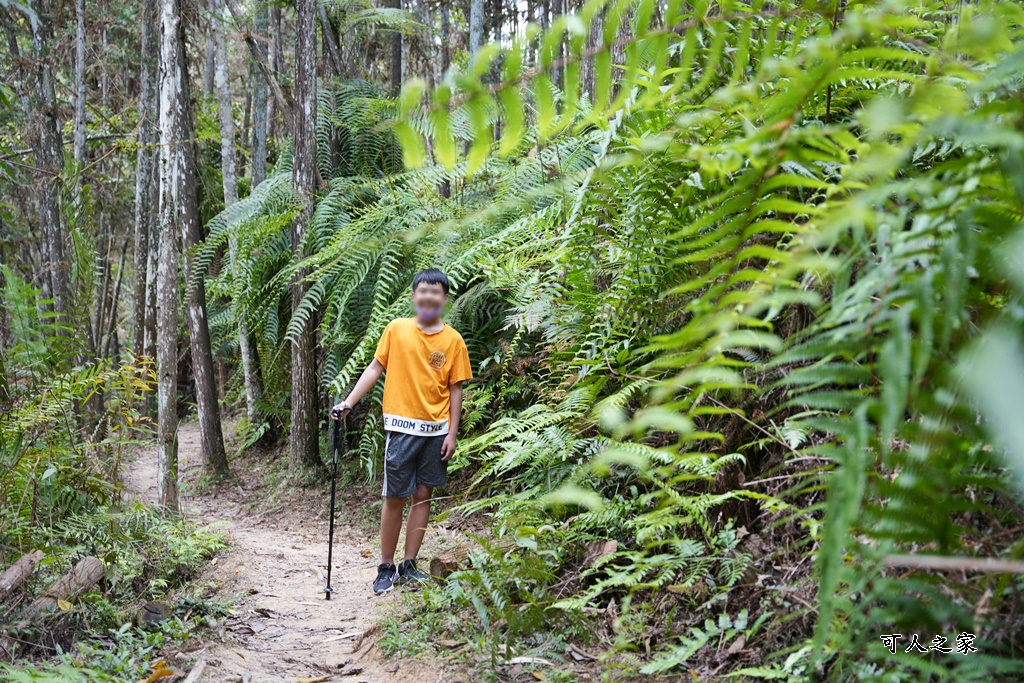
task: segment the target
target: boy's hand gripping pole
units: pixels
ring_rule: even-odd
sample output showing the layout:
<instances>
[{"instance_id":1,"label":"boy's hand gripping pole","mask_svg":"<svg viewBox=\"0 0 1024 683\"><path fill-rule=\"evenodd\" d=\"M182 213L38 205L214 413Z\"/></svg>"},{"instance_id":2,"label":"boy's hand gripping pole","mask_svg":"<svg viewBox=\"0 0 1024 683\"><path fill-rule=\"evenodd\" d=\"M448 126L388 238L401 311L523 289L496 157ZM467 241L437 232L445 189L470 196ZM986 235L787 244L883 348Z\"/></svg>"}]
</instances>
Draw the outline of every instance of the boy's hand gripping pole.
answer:
<instances>
[{"instance_id":1,"label":"boy's hand gripping pole","mask_svg":"<svg viewBox=\"0 0 1024 683\"><path fill-rule=\"evenodd\" d=\"M341 437L342 417L339 410L332 410L333 434L333 458L331 480L328 554L327 563L327 583L324 591L326 600L330 600L332 591L331 584L335 506L336 484L337 472Z\"/></svg>"}]
</instances>

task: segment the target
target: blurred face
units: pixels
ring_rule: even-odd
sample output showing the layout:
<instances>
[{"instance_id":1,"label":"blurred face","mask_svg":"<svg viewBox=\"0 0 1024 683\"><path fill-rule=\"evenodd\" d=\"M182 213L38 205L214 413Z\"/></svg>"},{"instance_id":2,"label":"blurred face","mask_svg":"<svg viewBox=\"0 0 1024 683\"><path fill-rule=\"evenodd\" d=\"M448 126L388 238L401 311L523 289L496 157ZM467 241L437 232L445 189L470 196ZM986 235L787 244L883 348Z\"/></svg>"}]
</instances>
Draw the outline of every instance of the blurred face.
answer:
<instances>
[{"instance_id":1,"label":"blurred face","mask_svg":"<svg viewBox=\"0 0 1024 683\"><path fill-rule=\"evenodd\" d=\"M424 323L431 323L438 320L448 298L440 284L420 283L412 293L412 300L416 309L416 318Z\"/></svg>"}]
</instances>

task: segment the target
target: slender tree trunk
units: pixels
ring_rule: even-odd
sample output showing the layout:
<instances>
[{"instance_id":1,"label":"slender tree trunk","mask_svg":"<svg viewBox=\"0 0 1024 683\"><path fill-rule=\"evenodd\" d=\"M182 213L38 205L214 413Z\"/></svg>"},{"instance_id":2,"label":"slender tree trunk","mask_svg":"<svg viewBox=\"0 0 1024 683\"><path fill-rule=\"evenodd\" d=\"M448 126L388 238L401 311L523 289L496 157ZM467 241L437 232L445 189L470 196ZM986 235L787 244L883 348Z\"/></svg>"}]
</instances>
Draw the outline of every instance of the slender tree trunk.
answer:
<instances>
[{"instance_id":1,"label":"slender tree trunk","mask_svg":"<svg viewBox=\"0 0 1024 683\"><path fill-rule=\"evenodd\" d=\"M581 68L582 93L593 103L595 92L595 68L596 64L594 55L584 58ZM593 49L603 42L603 32L604 14L603 11L596 14L593 18L589 28L589 33L586 45L588 49Z\"/></svg>"},{"instance_id":2,"label":"slender tree trunk","mask_svg":"<svg viewBox=\"0 0 1024 683\"><path fill-rule=\"evenodd\" d=\"M160 0L161 37L159 120L160 132L160 254L157 285L158 436L158 497L160 503L174 510L178 509L177 458L177 396L178 384L177 361L178 304L178 234L176 228L179 198L182 188L178 170L185 143L183 126L184 100L179 54L180 44L178 37L180 18L178 0Z\"/></svg>"},{"instance_id":3,"label":"slender tree trunk","mask_svg":"<svg viewBox=\"0 0 1024 683\"><path fill-rule=\"evenodd\" d=\"M270 30L271 38L270 71L274 79L279 78L283 64L282 30L281 23L281 7L276 3L270 3ZM280 134L281 127L278 119L281 114L278 110L279 105L276 97L270 97L267 105L268 131L268 137L276 142Z\"/></svg>"},{"instance_id":4,"label":"slender tree trunk","mask_svg":"<svg viewBox=\"0 0 1024 683\"><path fill-rule=\"evenodd\" d=\"M391 93L393 97L397 97L401 88L402 82L402 33L396 29L391 36L390 55L390 65ZM402 0L389 0L389 7L396 9L402 9Z\"/></svg>"},{"instance_id":5,"label":"slender tree trunk","mask_svg":"<svg viewBox=\"0 0 1024 683\"><path fill-rule=\"evenodd\" d=\"M157 361L157 313L158 309L157 290L157 282L161 248L159 212L158 208L160 200L160 169L161 149L160 145L154 145L151 154L151 172L149 188L149 199L150 207L148 219L149 236L145 278L146 284L145 323L144 346L146 355L154 365ZM152 392L147 396L146 407L146 414L152 417L157 417L156 397ZM156 99L158 88L154 87L151 94ZM153 107L154 112L158 112L158 105ZM158 138L154 134L154 142Z\"/></svg>"},{"instance_id":6,"label":"slender tree trunk","mask_svg":"<svg viewBox=\"0 0 1024 683\"><path fill-rule=\"evenodd\" d=\"M565 0L551 0L550 6L551 16L551 22L555 18L563 14L565 6ZM556 87L561 88L563 81L563 69L557 69L551 74L552 80ZM560 40L557 50L556 59L560 59L564 54L564 48Z\"/></svg>"},{"instance_id":7,"label":"slender tree trunk","mask_svg":"<svg viewBox=\"0 0 1024 683\"><path fill-rule=\"evenodd\" d=\"M85 0L76 0L75 87L74 144L73 154L76 163L77 187L79 195L85 182L82 175L85 163L86 130L87 126L86 111L86 65L85 61L86 41Z\"/></svg>"},{"instance_id":8,"label":"slender tree trunk","mask_svg":"<svg viewBox=\"0 0 1024 683\"><path fill-rule=\"evenodd\" d=\"M474 55L484 43L484 0L470 0L469 37L468 45L470 55Z\"/></svg>"},{"instance_id":9,"label":"slender tree trunk","mask_svg":"<svg viewBox=\"0 0 1024 683\"><path fill-rule=\"evenodd\" d=\"M0 267L0 415L7 415L11 408L11 396L6 371L7 350L12 344L13 339L11 315L6 297L6 279L4 270ZM5 264L4 243L0 240L0 265Z\"/></svg>"},{"instance_id":10,"label":"slender tree trunk","mask_svg":"<svg viewBox=\"0 0 1024 683\"><path fill-rule=\"evenodd\" d=\"M204 278L195 276L194 261L195 249L201 240L201 226L198 202L198 174L196 165L192 105L185 51L184 35L179 26L179 48L177 54L182 96L180 111L182 133L177 171L181 185L178 200L182 248L188 256L184 261L185 270L186 312L190 336L190 344L201 444L205 469L217 478L230 475L223 438L207 313Z\"/></svg>"},{"instance_id":11,"label":"slender tree trunk","mask_svg":"<svg viewBox=\"0 0 1024 683\"><path fill-rule=\"evenodd\" d=\"M440 78L444 79L451 65L451 51L450 47L451 37L450 6L449 5L450 0L441 0L440 13L441 11L441 73ZM442 197L449 198L451 195L451 180L447 177L438 184L438 192Z\"/></svg>"},{"instance_id":12,"label":"slender tree trunk","mask_svg":"<svg viewBox=\"0 0 1024 683\"><path fill-rule=\"evenodd\" d=\"M276 108L279 112L278 120L283 120L285 130L290 130L292 124L288 112L289 103L283 89L276 75L270 72L266 65L256 60L255 64L263 70L264 75L271 87L274 97L277 101ZM251 59L259 53L258 42L248 28L247 23L237 8L235 0L226 0L225 3L236 24L244 30L243 34ZM248 115L245 122L248 128Z\"/></svg>"},{"instance_id":13,"label":"slender tree trunk","mask_svg":"<svg viewBox=\"0 0 1024 683\"><path fill-rule=\"evenodd\" d=\"M442 0L440 9L441 15L441 76L443 79L451 64L450 36L451 30L449 0Z\"/></svg>"},{"instance_id":14,"label":"slender tree trunk","mask_svg":"<svg viewBox=\"0 0 1024 683\"><path fill-rule=\"evenodd\" d=\"M255 188L266 179L267 165L268 111L268 82L263 68L253 68L252 75L253 122L252 127L252 178L251 187ZM266 40L269 24L268 0L256 0L253 31L261 38L257 43L256 59L268 68L268 48Z\"/></svg>"},{"instance_id":15,"label":"slender tree trunk","mask_svg":"<svg viewBox=\"0 0 1024 683\"><path fill-rule=\"evenodd\" d=\"M216 59L212 25L207 27L206 37L207 37L205 57L204 80L204 92L208 95L213 95L215 84L215 79Z\"/></svg>"},{"instance_id":16,"label":"slender tree trunk","mask_svg":"<svg viewBox=\"0 0 1024 683\"><path fill-rule=\"evenodd\" d=\"M292 225L292 242L293 258L298 261L307 255L306 236L312 218L319 178L316 160L316 61L315 0L297 0L295 103L293 117L294 145L293 178L294 190L301 199L302 207ZM303 468L319 464L316 405L316 383L313 323L310 319L301 329L292 342L292 360L291 424L289 470L294 473ZM292 308L294 314L309 287L304 281L307 273L303 271L295 274L292 285Z\"/></svg>"},{"instance_id":17,"label":"slender tree trunk","mask_svg":"<svg viewBox=\"0 0 1024 683\"><path fill-rule=\"evenodd\" d=\"M323 3L319 1L317 4L324 43L326 53L327 53L333 75L338 76L342 76L342 65L337 35L330 21Z\"/></svg>"},{"instance_id":18,"label":"slender tree trunk","mask_svg":"<svg viewBox=\"0 0 1024 683\"><path fill-rule=\"evenodd\" d=\"M52 299L57 322L69 323L68 313L70 309L68 281L71 269L65 255L65 247L60 210L60 186L64 163L62 135L55 95L49 46L52 33L49 23L52 11L48 0L31 0L30 5L39 19L31 23L33 52L36 60L29 128L31 144L35 158L34 179L45 274L43 278L45 296ZM67 331L62 328L58 334L67 335Z\"/></svg>"},{"instance_id":19,"label":"slender tree trunk","mask_svg":"<svg viewBox=\"0 0 1024 683\"><path fill-rule=\"evenodd\" d=\"M101 103L104 110L108 109L109 105L109 62L105 59L101 64L101 81L100 85L101 99ZM108 27L106 22L103 22L101 30L101 48L102 54L107 55L109 54L108 36L107 35Z\"/></svg>"},{"instance_id":20,"label":"slender tree trunk","mask_svg":"<svg viewBox=\"0 0 1024 683\"><path fill-rule=\"evenodd\" d=\"M212 43L214 47L215 77L215 91L217 96L221 139L221 166L225 207L231 206L238 200L236 155L235 146L235 133L227 58L227 48L224 27L223 9L219 0L210 0L211 30Z\"/></svg>"},{"instance_id":21,"label":"slender tree trunk","mask_svg":"<svg viewBox=\"0 0 1024 683\"><path fill-rule=\"evenodd\" d=\"M235 146L235 132L226 55L227 49L224 27L224 10L219 0L211 0L210 7L214 25L214 37L216 53L216 86L221 134L221 162L225 209L238 201ZM261 422L258 405L262 398L262 383L259 371L258 359L253 352L255 347L250 337L247 324L239 312L238 317L239 339L247 404L247 415L250 425L255 426ZM262 109L263 115L262 120L263 134L253 136L262 139L262 148L259 153L261 172L265 177L265 137L266 87L263 83L263 99L254 110L258 114ZM229 249L230 267L235 277L239 277L239 253L235 236L232 232L229 236ZM263 180L255 177L256 159L254 147L254 169L253 186ZM254 68L255 77L262 79L262 74Z\"/></svg>"},{"instance_id":22,"label":"slender tree trunk","mask_svg":"<svg viewBox=\"0 0 1024 683\"><path fill-rule=\"evenodd\" d=\"M101 357L112 358L118 357L116 351L119 347L117 332L118 308L122 286L128 245L127 237L123 243L119 260L117 279L114 283L108 319L106 323L105 337L100 347Z\"/></svg>"},{"instance_id":23,"label":"slender tree trunk","mask_svg":"<svg viewBox=\"0 0 1024 683\"><path fill-rule=\"evenodd\" d=\"M140 30L141 34L140 55L141 62L139 103L140 119L136 160L135 208L134 217L134 294L132 351L138 356L146 354L147 302L152 296L149 292L149 271L150 235L152 227L152 195L155 104L154 100L156 73L156 42L152 28L156 17L156 0L143 0Z\"/></svg>"}]
</instances>

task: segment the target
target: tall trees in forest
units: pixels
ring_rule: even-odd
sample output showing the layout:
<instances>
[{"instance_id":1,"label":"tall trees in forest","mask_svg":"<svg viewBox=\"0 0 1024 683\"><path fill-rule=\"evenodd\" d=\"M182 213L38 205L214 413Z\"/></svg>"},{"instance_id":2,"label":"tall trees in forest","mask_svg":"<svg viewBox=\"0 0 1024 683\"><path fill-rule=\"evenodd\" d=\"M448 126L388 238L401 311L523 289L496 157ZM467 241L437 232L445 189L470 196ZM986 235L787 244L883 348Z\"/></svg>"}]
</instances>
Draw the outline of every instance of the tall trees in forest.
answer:
<instances>
[{"instance_id":1,"label":"tall trees in forest","mask_svg":"<svg viewBox=\"0 0 1024 683\"><path fill-rule=\"evenodd\" d=\"M63 140L55 91L52 62L49 53L52 36L50 0L31 0L30 6L36 17L30 22L33 56L30 79L32 83L30 103L28 137L35 159L33 178L42 253L42 268L41 283L44 297L53 300L52 307L58 322L68 323L70 264L66 256L65 236L62 226L60 200L62 176L64 163ZM60 334L66 334L66 328L61 328Z\"/></svg>"},{"instance_id":2,"label":"tall trees in forest","mask_svg":"<svg viewBox=\"0 0 1024 683\"><path fill-rule=\"evenodd\" d=\"M291 238L293 258L300 260L308 254L307 234L312 219L319 176L316 160L316 124L317 106L315 0L297 0L294 108L293 117L293 186L300 203L300 209L293 220ZM289 458L289 470L294 473L305 467L319 464L317 424L317 381L315 368L314 321L308 318L299 322L298 330L293 336L291 343L291 428ZM300 305L309 286L305 279L308 272L300 269L294 274L292 284L292 312L301 315Z\"/></svg>"}]
</instances>

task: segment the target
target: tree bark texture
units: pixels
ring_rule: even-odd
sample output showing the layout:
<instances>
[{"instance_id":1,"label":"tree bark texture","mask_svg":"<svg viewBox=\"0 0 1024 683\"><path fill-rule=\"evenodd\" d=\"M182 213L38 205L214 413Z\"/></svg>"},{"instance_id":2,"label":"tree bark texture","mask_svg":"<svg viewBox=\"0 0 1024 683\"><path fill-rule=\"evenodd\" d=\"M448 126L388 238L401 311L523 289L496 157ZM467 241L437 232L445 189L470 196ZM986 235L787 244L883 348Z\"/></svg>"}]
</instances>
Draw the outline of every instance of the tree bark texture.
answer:
<instances>
[{"instance_id":1,"label":"tree bark texture","mask_svg":"<svg viewBox=\"0 0 1024 683\"><path fill-rule=\"evenodd\" d=\"M264 68L254 68L252 74L253 128L252 133L252 188L256 187L266 179L267 167L268 107L268 83ZM269 26L268 0L257 0L255 4L254 32L259 37L255 59L269 69L267 37Z\"/></svg>"},{"instance_id":2,"label":"tree bark texture","mask_svg":"<svg viewBox=\"0 0 1024 683\"><path fill-rule=\"evenodd\" d=\"M469 37L468 45L470 55L474 55L483 44L484 38L484 21L485 5L484 0L470 0Z\"/></svg>"},{"instance_id":3,"label":"tree bark texture","mask_svg":"<svg viewBox=\"0 0 1024 683\"><path fill-rule=\"evenodd\" d=\"M208 95L213 95L215 84L216 54L213 35L213 25L207 27L206 38L207 38L205 54L204 81L204 92Z\"/></svg>"},{"instance_id":4,"label":"tree bark texture","mask_svg":"<svg viewBox=\"0 0 1024 683\"><path fill-rule=\"evenodd\" d=\"M271 44L269 69L271 76L275 79L279 78L283 65L283 54L281 16L281 7L276 3L270 3L270 28ZM268 126L268 135L271 140L276 140L281 134L281 127L278 118L283 114L279 110L280 106L276 97L268 98L267 110Z\"/></svg>"},{"instance_id":5,"label":"tree bark texture","mask_svg":"<svg viewBox=\"0 0 1024 683\"><path fill-rule=\"evenodd\" d=\"M198 171L196 164L190 86L186 61L184 36L179 24L177 57L181 83L182 97L180 111L182 133L177 171L181 185L178 197L178 214L182 248L187 255L184 261L186 315L188 323L193 376L204 466L215 478L230 475L223 438L207 313L204 278L195 276L194 265L195 249L201 240L201 224L198 201Z\"/></svg>"},{"instance_id":6,"label":"tree bark texture","mask_svg":"<svg viewBox=\"0 0 1024 683\"><path fill-rule=\"evenodd\" d=\"M215 46L216 77L215 82L218 104L221 138L221 162L225 209L238 201L235 143L235 131L228 69L227 50L224 26L224 8L219 0L211 0L210 5ZM259 370L259 360L245 320L239 311L238 318L239 342L242 361L248 420L251 426L260 424L258 404L262 399L262 382ZM257 167L256 158L260 159L260 171L265 177L266 161L266 87L264 81L262 102L257 102L254 110L258 115L262 111L262 135L254 134L254 140L261 139L262 147L257 158L254 148L254 175ZM237 277L239 269L238 259L242 257L237 248L237 239L232 232L229 236L229 255L232 271ZM253 69L254 79L263 79L262 73L257 69ZM259 181L253 176L253 187ZM263 48L264 63L267 49ZM259 41L256 46L265 45ZM265 3L258 3L265 8Z\"/></svg>"},{"instance_id":7,"label":"tree bark texture","mask_svg":"<svg viewBox=\"0 0 1024 683\"><path fill-rule=\"evenodd\" d=\"M293 179L294 189L301 201L302 208L292 224L292 244L293 256L297 261L308 255L306 240L315 204L315 193L319 184L319 176L316 160L316 59L315 0L297 0L295 103L293 117L294 143ZM291 422L289 470L294 473L303 468L319 464L316 404L316 385L313 320L308 320L301 328L292 343L291 369L292 373ZM292 312L296 312L308 288L305 270L295 274L292 284Z\"/></svg>"},{"instance_id":8,"label":"tree bark texture","mask_svg":"<svg viewBox=\"0 0 1024 683\"><path fill-rule=\"evenodd\" d=\"M157 284L161 245L160 238L159 204L160 200L160 170L161 146L154 144L150 160L151 175L149 189L149 232L145 279L146 285L144 346L145 354L154 365L152 370L156 371L157 355L157 317L158 313ZM152 391L147 395L146 414L152 417L157 416L156 395ZM158 94L155 86L152 93L155 103ZM153 107L154 117L158 116L158 104ZM158 136L154 132L154 142L158 142Z\"/></svg>"},{"instance_id":9,"label":"tree bark texture","mask_svg":"<svg viewBox=\"0 0 1024 683\"><path fill-rule=\"evenodd\" d=\"M86 129L87 125L86 112L86 99L87 95L86 80L86 65L85 61L86 41L85 0L76 0L75 86L74 143L73 153L77 168L77 187L80 194L84 184L82 174L85 162Z\"/></svg>"},{"instance_id":10,"label":"tree bark texture","mask_svg":"<svg viewBox=\"0 0 1024 683\"><path fill-rule=\"evenodd\" d=\"M397 30L391 35L390 56L391 93L393 97L397 96L400 91L402 83L402 32ZM389 7L396 9L402 9L402 0L389 0Z\"/></svg>"},{"instance_id":11,"label":"tree bark texture","mask_svg":"<svg viewBox=\"0 0 1024 683\"><path fill-rule=\"evenodd\" d=\"M99 558L88 556L79 561L74 568L64 575L48 588L44 594L31 603L22 616L26 620L21 625L26 628L35 619L45 613L56 608L59 600L71 601L87 591L102 579L105 573L105 565Z\"/></svg>"},{"instance_id":12,"label":"tree bark texture","mask_svg":"<svg viewBox=\"0 0 1024 683\"><path fill-rule=\"evenodd\" d=\"M289 113L289 103L286 95L275 73L271 72L267 65L259 61L256 57L260 50L258 42L250 30L234 0L225 0L226 5L233 19L238 27L243 30L243 37L249 51L251 63L259 67L267 80L276 101L276 110L280 112L278 118L284 125L285 132L291 130L292 122ZM314 30L314 53L315 51L315 23L311 30Z\"/></svg>"},{"instance_id":13,"label":"tree bark texture","mask_svg":"<svg viewBox=\"0 0 1024 683\"><path fill-rule=\"evenodd\" d=\"M159 88L160 170L160 252L157 281L157 356L158 378L158 498L160 503L176 511L178 507L177 458L177 402L178 384L177 361L178 306L178 239L176 225L181 184L178 168L184 164L178 159L183 155L185 135L183 122L185 105L181 68L179 30L181 19L177 0L160 0L160 83Z\"/></svg>"},{"instance_id":14,"label":"tree bark texture","mask_svg":"<svg viewBox=\"0 0 1024 683\"><path fill-rule=\"evenodd\" d=\"M154 122L156 115L155 87L157 47L153 27L156 16L156 0L143 0L141 22L140 62L141 60L139 101L140 117L136 163L135 206L134 215L134 267L133 328L132 351L138 356L147 354L146 333L152 334L147 327L147 301L151 298L150 287L149 270L150 237L153 220L152 190L153 178Z\"/></svg>"},{"instance_id":15,"label":"tree bark texture","mask_svg":"<svg viewBox=\"0 0 1024 683\"><path fill-rule=\"evenodd\" d=\"M331 23L325 7L323 3L317 3L325 51L327 55L331 67L331 71L334 76L342 76L342 65L337 35Z\"/></svg>"},{"instance_id":16,"label":"tree bark texture","mask_svg":"<svg viewBox=\"0 0 1024 683\"><path fill-rule=\"evenodd\" d=\"M3 600L25 582L32 574L36 566L45 555L42 551L36 550L24 554L0 576L0 601Z\"/></svg>"},{"instance_id":17,"label":"tree bark texture","mask_svg":"<svg viewBox=\"0 0 1024 683\"><path fill-rule=\"evenodd\" d=\"M44 296L52 299L57 322L68 323L70 265L66 257L65 240L60 211L60 188L64 162L62 137L49 52L52 30L49 23L52 12L49 0L31 0L30 5L37 15L38 21L30 22L35 63L29 123L29 141L34 152L35 166L33 170L44 270L42 280ZM66 335L67 331L62 329L59 334Z\"/></svg>"}]
</instances>

